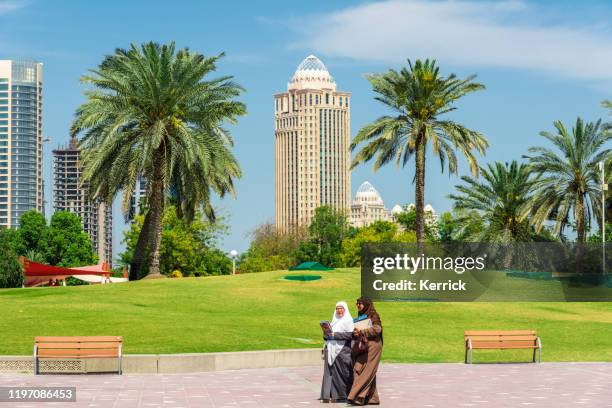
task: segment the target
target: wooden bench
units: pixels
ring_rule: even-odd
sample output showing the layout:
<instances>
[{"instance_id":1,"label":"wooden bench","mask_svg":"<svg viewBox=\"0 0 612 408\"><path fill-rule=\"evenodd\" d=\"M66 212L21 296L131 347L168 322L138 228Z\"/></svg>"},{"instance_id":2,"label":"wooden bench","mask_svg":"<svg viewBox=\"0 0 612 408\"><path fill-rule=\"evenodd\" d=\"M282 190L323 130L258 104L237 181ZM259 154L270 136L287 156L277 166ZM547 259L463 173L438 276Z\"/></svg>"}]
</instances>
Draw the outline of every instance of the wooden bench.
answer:
<instances>
[{"instance_id":1,"label":"wooden bench","mask_svg":"<svg viewBox=\"0 0 612 408\"><path fill-rule=\"evenodd\" d=\"M540 363L541 361L541 353L542 347L540 338L537 335L535 330L500 330L496 331L465 331L464 335L465 349L465 363L472 363L472 350L477 349L533 349L533 362L536 362L536 350L538 351Z\"/></svg>"},{"instance_id":2,"label":"wooden bench","mask_svg":"<svg viewBox=\"0 0 612 408\"><path fill-rule=\"evenodd\" d=\"M40 358L67 359L102 358L118 358L118 374L122 374L122 336L78 336L76 337L36 337L34 348L34 373L39 374L39 367L38 363Z\"/></svg>"}]
</instances>

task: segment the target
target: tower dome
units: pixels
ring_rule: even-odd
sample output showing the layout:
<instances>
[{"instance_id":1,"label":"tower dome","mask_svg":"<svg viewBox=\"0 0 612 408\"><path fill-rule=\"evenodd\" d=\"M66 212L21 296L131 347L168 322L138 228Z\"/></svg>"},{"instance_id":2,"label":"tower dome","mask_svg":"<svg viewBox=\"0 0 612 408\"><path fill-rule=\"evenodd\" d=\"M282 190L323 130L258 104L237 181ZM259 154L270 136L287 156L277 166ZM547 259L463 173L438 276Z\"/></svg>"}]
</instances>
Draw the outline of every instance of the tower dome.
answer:
<instances>
[{"instance_id":1,"label":"tower dome","mask_svg":"<svg viewBox=\"0 0 612 408\"><path fill-rule=\"evenodd\" d=\"M295 72L288 85L288 90L297 89L328 89L334 91L336 90L336 85L332 77L326 67L320 59L313 55L310 55L300 63Z\"/></svg>"},{"instance_id":2,"label":"tower dome","mask_svg":"<svg viewBox=\"0 0 612 408\"><path fill-rule=\"evenodd\" d=\"M383 201L378 191L374 188L372 184L366 181L359 187L354 198L353 205L361 204L378 205L384 205Z\"/></svg>"}]
</instances>

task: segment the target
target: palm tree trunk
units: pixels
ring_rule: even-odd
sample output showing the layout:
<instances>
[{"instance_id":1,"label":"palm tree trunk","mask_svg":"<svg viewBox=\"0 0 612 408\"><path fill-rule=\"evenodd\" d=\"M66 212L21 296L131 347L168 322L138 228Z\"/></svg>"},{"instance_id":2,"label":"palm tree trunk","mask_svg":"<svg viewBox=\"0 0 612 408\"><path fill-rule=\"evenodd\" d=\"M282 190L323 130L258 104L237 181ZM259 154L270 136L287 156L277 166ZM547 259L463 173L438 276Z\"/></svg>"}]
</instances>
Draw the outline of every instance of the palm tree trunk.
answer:
<instances>
[{"instance_id":1,"label":"palm tree trunk","mask_svg":"<svg viewBox=\"0 0 612 408\"><path fill-rule=\"evenodd\" d=\"M585 227L584 204L584 197L578 191L577 196L575 214L576 221L577 237L577 243L585 243Z\"/></svg>"},{"instance_id":2,"label":"palm tree trunk","mask_svg":"<svg viewBox=\"0 0 612 408\"><path fill-rule=\"evenodd\" d=\"M577 197L576 198L575 216L576 220L577 240L576 247L576 271L579 275L583 273L583 264L582 260L583 256L583 247L585 240L585 228L584 205L583 196L580 192L576 192Z\"/></svg>"},{"instance_id":3,"label":"palm tree trunk","mask_svg":"<svg viewBox=\"0 0 612 408\"><path fill-rule=\"evenodd\" d=\"M160 256L159 252L160 248L162 232L162 223L164 208L164 202L165 198L164 189L163 169L164 163L164 154L162 151L155 160L151 190L149 201L149 210L147 215L150 215L149 240L149 269L147 278L155 278L162 277L160 269Z\"/></svg>"},{"instance_id":4,"label":"palm tree trunk","mask_svg":"<svg viewBox=\"0 0 612 408\"><path fill-rule=\"evenodd\" d=\"M151 222L150 217L150 212L147 210L144 220L133 255L130 265L130 271L129 280L135 280L140 279L144 274L142 270L144 260L148 250L149 250L149 239Z\"/></svg>"},{"instance_id":5,"label":"palm tree trunk","mask_svg":"<svg viewBox=\"0 0 612 408\"><path fill-rule=\"evenodd\" d=\"M425 174L425 142L424 133L422 130L417 138L416 149L416 160L415 183L415 204L416 218L415 222L416 226L416 233L417 243L420 244L424 241L424 196Z\"/></svg>"}]
</instances>

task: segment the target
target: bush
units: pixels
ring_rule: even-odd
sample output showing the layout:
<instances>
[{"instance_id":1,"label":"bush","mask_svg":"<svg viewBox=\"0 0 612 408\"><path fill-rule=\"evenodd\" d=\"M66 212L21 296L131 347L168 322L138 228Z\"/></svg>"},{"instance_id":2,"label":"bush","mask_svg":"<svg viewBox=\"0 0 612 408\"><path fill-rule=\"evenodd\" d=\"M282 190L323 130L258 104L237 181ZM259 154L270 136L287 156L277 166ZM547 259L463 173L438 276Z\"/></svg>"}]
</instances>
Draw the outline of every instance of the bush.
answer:
<instances>
[{"instance_id":1,"label":"bush","mask_svg":"<svg viewBox=\"0 0 612 408\"><path fill-rule=\"evenodd\" d=\"M0 288L11 288L22 287L24 283L24 278L22 265L20 263L17 255L15 254L7 241L0 239Z\"/></svg>"},{"instance_id":2,"label":"bush","mask_svg":"<svg viewBox=\"0 0 612 408\"><path fill-rule=\"evenodd\" d=\"M238 270L242 273L246 273L288 269L290 267L295 265L298 261L295 254L301 245L306 239L307 234L305 228L300 228L282 233L277 230L274 224L270 222L267 222L258 226L249 234L252 238L249 248L246 252L241 255L238 265Z\"/></svg>"},{"instance_id":3,"label":"bush","mask_svg":"<svg viewBox=\"0 0 612 408\"><path fill-rule=\"evenodd\" d=\"M180 270L174 270L167 276L170 278L182 278L183 276L183 275Z\"/></svg>"}]
</instances>

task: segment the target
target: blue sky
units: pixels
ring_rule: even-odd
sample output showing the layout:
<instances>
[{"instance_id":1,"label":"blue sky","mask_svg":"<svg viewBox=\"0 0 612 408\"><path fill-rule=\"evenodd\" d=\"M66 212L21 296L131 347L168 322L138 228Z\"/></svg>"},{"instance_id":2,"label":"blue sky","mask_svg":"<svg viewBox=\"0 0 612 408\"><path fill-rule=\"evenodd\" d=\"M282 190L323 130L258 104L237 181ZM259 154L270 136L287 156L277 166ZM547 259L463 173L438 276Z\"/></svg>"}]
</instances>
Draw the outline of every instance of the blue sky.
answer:
<instances>
[{"instance_id":1,"label":"blue sky","mask_svg":"<svg viewBox=\"0 0 612 408\"><path fill-rule=\"evenodd\" d=\"M68 130L76 107L84 100L79 78L116 48L151 40L159 42L172 41L210 56L224 51L227 55L219 65L219 75L231 74L247 91L242 98L250 112L232 129L236 142L235 151L245 174L237 186L237 200L225 199L217 203L232 229L223 242L223 249L246 250L249 241L245 234L260 223L274 219L274 173L273 94L283 90L300 61L312 52L324 61L341 90L352 92L351 134L386 111L375 101L364 74L402 66L407 58L437 58L444 72L464 76L475 72L488 89L465 97L451 117L485 134L491 145L481 163L519 159L528 147L544 143L538 132L551 129L556 118L570 124L579 116L592 121L606 115L599 102L612 96L612 4L605 1L578 2L566 1L452 1L390 1L372 2L338 1L280 2L214 1L118 1L90 2L74 1L0 0L0 58L29 57L44 63L45 89L44 133L53 141L45 147L46 200L51 201L51 149L68 141ZM414 201L413 167L398 170L393 165L373 174L369 163L352 172L352 193L367 179L379 190L387 207ZM439 164L431 158L427 163L426 198L439 212L451 209L448 196L459 177L441 173ZM120 249L123 225L119 208L115 206L115 252ZM462 161L460 175L469 171Z\"/></svg>"}]
</instances>

